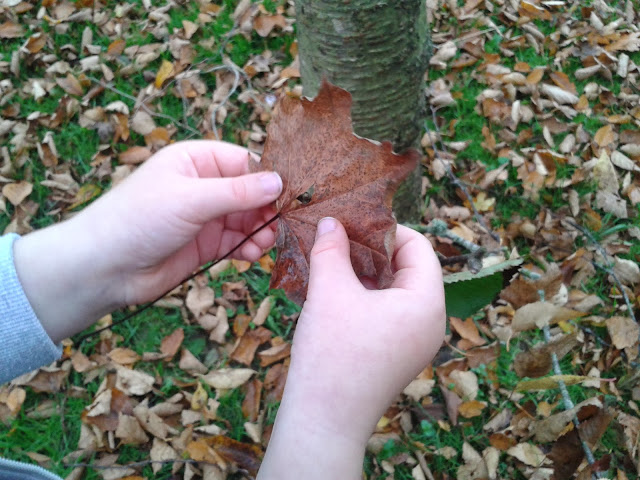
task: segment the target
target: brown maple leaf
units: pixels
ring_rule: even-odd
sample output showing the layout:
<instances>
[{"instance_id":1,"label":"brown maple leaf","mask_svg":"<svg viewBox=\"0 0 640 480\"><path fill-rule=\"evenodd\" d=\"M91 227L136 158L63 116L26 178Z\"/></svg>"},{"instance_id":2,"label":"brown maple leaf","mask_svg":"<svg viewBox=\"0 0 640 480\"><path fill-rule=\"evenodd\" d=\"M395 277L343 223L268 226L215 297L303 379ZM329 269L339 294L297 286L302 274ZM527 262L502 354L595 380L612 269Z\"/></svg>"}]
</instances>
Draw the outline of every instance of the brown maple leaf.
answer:
<instances>
[{"instance_id":1,"label":"brown maple leaf","mask_svg":"<svg viewBox=\"0 0 640 480\"><path fill-rule=\"evenodd\" d=\"M393 278L390 262L394 250L396 222L391 209L392 197L398 186L415 167L419 155L417 151L411 150L402 155L393 154L391 142L377 143L353 134L350 114L351 96L348 92L325 81L314 100L285 97L280 100L267 130L267 137L261 162L250 161L250 171L277 171L283 180L283 192L274 205L280 216L277 229L277 257L271 280L271 288L283 288L290 299L300 305L304 302L308 286L310 253L314 243L316 227L320 219L329 216L336 218L344 225L350 240L351 260L357 276L376 278L379 288L389 287Z\"/></svg>"}]
</instances>

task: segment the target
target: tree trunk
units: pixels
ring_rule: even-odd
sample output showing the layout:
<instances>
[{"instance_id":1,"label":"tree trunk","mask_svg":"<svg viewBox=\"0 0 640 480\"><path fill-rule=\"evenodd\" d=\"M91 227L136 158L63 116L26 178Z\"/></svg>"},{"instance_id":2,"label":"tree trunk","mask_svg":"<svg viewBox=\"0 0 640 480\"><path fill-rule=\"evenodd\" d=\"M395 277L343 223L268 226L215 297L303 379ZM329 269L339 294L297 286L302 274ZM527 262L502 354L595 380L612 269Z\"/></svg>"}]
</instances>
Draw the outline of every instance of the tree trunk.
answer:
<instances>
[{"instance_id":1,"label":"tree trunk","mask_svg":"<svg viewBox=\"0 0 640 480\"><path fill-rule=\"evenodd\" d=\"M355 134L378 141L390 140L396 152L401 153L408 148L417 147L425 113L424 78L430 53L430 43L424 0L296 0L297 30L304 96L315 97L323 77L351 93L353 98L352 116ZM394 200L394 210L399 221L417 221L420 213L420 187L421 175L419 167L400 188Z\"/></svg>"}]
</instances>

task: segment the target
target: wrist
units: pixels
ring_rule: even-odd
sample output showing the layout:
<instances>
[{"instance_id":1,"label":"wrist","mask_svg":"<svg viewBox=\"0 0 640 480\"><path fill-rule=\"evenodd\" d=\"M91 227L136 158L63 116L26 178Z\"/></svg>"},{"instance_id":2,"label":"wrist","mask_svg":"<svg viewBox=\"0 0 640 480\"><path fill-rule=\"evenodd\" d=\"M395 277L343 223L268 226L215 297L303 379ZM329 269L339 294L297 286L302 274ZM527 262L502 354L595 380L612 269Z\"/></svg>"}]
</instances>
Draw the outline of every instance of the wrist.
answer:
<instances>
[{"instance_id":1,"label":"wrist","mask_svg":"<svg viewBox=\"0 0 640 480\"><path fill-rule=\"evenodd\" d=\"M278 413L267 451L258 475L258 480L283 480L304 478L310 480L333 478L348 480L357 480L362 478L362 469L366 443L352 437L346 425L339 430L326 426L323 421L303 406L288 400L286 392Z\"/></svg>"},{"instance_id":2,"label":"wrist","mask_svg":"<svg viewBox=\"0 0 640 480\"><path fill-rule=\"evenodd\" d=\"M14 258L17 273L25 293L44 329L55 343L80 331L119 306L115 271L110 273L107 259L100 256L104 254L97 244L94 232L78 218L73 219L34 232L18 239L14 245Z\"/></svg>"}]
</instances>

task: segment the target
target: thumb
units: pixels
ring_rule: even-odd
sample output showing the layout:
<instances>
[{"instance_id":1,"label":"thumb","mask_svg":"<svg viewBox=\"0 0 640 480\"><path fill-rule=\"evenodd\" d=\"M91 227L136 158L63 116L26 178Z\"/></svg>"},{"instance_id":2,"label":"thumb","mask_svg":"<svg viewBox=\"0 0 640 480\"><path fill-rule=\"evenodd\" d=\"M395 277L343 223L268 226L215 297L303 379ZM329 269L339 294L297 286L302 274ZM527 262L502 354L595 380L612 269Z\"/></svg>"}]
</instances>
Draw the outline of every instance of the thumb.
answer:
<instances>
[{"instance_id":1,"label":"thumb","mask_svg":"<svg viewBox=\"0 0 640 480\"><path fill-rule=\"evenodd\" d=\"M267 205L277 199L282 191L282 180L276 172L260 172L262 173L249 174L233 177L195 179L192 185L193 193L190 197L196 201L196 211L205 212L208 220L235 212L251 210Z\"/></svg>"},{"instance_id":2,"label":"thumb","mask_svg":"<svg viewBox=\"0 0 640 480\"><path fill-rule=\"evenodd\" d=\"M351 264L349 239L344 228L339 221L331 217L324 217L318 224L315 242L310 255L310 281L309 287L310 293L319 286L329 286L334 289L338 285L358 281Z\"/></svg>"}]
</instances>

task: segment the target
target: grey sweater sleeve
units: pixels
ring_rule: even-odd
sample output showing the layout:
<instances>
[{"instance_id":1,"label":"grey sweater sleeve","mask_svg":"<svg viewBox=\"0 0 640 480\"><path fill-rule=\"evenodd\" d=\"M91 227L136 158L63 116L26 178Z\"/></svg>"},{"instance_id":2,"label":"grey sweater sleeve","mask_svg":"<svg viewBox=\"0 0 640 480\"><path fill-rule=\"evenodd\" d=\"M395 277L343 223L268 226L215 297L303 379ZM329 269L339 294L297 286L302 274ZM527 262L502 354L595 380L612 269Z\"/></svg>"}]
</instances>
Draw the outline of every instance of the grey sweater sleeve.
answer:
<instances>
[{"instance_id":1,"label":"grey sweater sleeve","mask_svg":"<svg viewBox=\"0 0 640 480\"><path fill-rule=\"evenodd\" d=\"M62 351L61 347L54 344L42 326L31 306L20 283L14 264L13 253L13 245L19 236L15 234L0 236L0 385L22 374L48 364L60 358Z\"/></svg>"}]
</instances>

